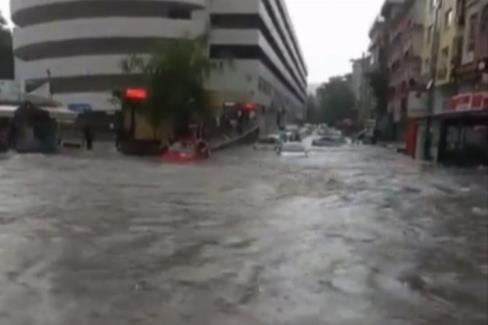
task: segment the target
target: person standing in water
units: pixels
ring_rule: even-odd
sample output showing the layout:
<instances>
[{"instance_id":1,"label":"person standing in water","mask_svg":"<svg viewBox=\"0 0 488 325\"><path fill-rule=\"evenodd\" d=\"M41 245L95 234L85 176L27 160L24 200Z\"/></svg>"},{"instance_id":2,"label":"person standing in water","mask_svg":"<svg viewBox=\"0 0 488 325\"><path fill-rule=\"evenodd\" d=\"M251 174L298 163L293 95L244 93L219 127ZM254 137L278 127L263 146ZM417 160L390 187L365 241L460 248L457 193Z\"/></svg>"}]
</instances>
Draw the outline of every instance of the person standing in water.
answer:
<instances>
[{"instance_id":1,"label":"person standing in water","mask_svg":"<svg viewBox=\"0 0 488 325\"><path fill-rule=\"evenodd\" d=\"M88 150L92 150L93 149L93 145L94 139L93 133L90 127L86 126L83 130L84 138L86 146L86 147Z\"/></svg>"}]
</instances>

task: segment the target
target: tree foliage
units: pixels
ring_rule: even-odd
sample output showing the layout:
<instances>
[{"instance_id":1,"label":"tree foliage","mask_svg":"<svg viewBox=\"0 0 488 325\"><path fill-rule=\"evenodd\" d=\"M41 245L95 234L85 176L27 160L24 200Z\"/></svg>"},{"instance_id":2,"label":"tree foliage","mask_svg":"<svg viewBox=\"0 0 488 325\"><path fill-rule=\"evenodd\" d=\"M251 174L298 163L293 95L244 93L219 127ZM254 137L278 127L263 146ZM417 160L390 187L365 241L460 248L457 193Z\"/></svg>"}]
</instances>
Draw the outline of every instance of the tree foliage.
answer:
<instances>
[{"instance_id":1,"label":"tree foliage","mask_svg":"<svg viewBox=\"0 0 488 325\"><path fill-rule=\"evenodd\" d=\"M334 125L343 120L349 118L353 118L355 114L354 108L355 104L355 97L346 78L341 76L339 77L331 77L328 82L324 83L317 91L320 113L322 120L330 125Z\"/></svg>"},{"instance_id":2,"label":"tree foliage","mask_svg":"<svg viewBox=\"0 0 488 325\"><path fill-rule=\"evenodd\" d=\"M207 53L207 47L204 39L198 38L196 39L180 39L161 44L156 52L147 60L133 55L121 62L121 69L127 73L136 73L140 71L146 76L146 86L149 92L149 97L144 109L145 117L152 127L157 128L164 123L169 123L179 135L185 133L189 124L193 122L201 121L209 115L209 95L204 87L204 83L209 74L211 65Z\"/></svg>"},{"instance_id":3,"label":"tree foliage","mask_svg":"<svg viewBox=\"0 0 488 325\"><path fill-rule=\"evenodd\" d=\"M14 61L13 54L12 35L10 30L7 25L7 22L0 11L0 79L13 79L14 75Z\"/></svg>"},{"instance_id":4,"label":"tree foliage","mask_svg":"<svg viewBox=\"0 0 488 325\"><path fill-rule=\"evenodd\" d=\"M317 97L314 95L308 95L306 102L306 122L309 123L313 124L322 123L321 119L318 101L317 102Z\"/></svg>"}]
</instances>

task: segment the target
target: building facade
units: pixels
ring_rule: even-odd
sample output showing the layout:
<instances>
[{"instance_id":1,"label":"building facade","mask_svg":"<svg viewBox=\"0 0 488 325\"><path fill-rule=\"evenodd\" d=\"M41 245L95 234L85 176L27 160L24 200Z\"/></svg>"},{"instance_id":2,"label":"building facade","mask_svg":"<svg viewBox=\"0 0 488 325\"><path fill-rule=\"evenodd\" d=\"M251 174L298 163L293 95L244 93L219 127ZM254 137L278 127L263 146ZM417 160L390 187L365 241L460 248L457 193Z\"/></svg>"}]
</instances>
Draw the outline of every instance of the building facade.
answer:
<instances>
[{"instance_id":1,"label":"building facade","mask_svg":"<svg viewBox=\"0 0 488 325\"><path fill-rule=\"evenodd\" d=\"M351 82L356 101L355 110L356 108L358 121L363 127L368 120L375 117L375 103L373 99L370 83L369 75L371 68L371 57L364 55L361 58L352 60L352 82Z\"/></svg>"},{"instance_id":2,"label":"building facade","mask_svg":"<svg viewBox=\"0 0 488 325\"><path fill-rule=\"evenodd\" d=\"M397 5L395 13L390 17L390 37L389 42L390 46L388 59L390 94L389 110L392 114L396 139L403 139L407 126L409 117L414 117L419 114L418 110L413 106L416 96L425 89L421 79L422 58L424 27L424 12L426 0L405 0L401 5Z\"/></svg>"},{"instance_id":3,"label":"building facade","mask_svg":"<svg viewBox=\"0 0 488 325\"><path fill-rule=\"evenodd\" d=\"M211 34L210 41L210 58L222 68L213 72L208 84L209 89L216 91L223 98L234 101L250 100L266 108L268 116L278 114L288 121L303 120L305 103L307 91L307 71L299 45L290 18L283 0L213 0L208 10Z\"/></svg>"},{"instance_id":4,"label":"building facade","mask_svg":"<svg viewBox=\"0 0 488 325\"><path fill-rule=\"evenodd\" d=\"M468 0L464 2L463 15L459 21L459 23L462 28L460 34L458 56L452 72L455 80L459 85L459 93L466 92L488 90L488 0Z\"/></svg>"},{"instance_id":5,"label":"building facade","mask_svg":"<svg viewBox=\"0 0 488 325\"><path fill-rule=\"evenodd\" d=\"M288 116L289 120L302 119L306 96L307 73L303 58L293 27L283 0L182 0L175 1L153 0L148 1L128 0L113 1L105 0L12 0L12 18L17 27L14 32L14 49L17 60L17 78L32 88L49 81L54 98L68 105L86 103L96 110L116 109L110 104L111 92L116 89L140 84L142 76L135 74L128 75L121 70L120 62L130 54L144 55L152 52L157 42L209 33L209 55L216 67L208 80L207 88L216 94L217 102L254 102L261 106Z\"/></svg>"},{"instance_id":6,"label":"building facade","mask_svg":"<svg viewBox=\"0 0 488 325\"><path fill-rule=\"evenodd\" d=\"M17 26L14 31L14 53L17 59L16 66L16 79L26 83L28 91L44 83L49 82L55 99L67 104L90 104L94 109L107 110L113 108L110 102L112 90L140 81L142 76L124 76L119 63L130 54L141 54L150 53L158 42L185 36L193 36L201 33L204 27L201 22L193 19L192 11L205 8L205 0L151 1L95 1L81 0L77 1L47 0L11 0L12 20Z\"/></svg>"}]
</instances>

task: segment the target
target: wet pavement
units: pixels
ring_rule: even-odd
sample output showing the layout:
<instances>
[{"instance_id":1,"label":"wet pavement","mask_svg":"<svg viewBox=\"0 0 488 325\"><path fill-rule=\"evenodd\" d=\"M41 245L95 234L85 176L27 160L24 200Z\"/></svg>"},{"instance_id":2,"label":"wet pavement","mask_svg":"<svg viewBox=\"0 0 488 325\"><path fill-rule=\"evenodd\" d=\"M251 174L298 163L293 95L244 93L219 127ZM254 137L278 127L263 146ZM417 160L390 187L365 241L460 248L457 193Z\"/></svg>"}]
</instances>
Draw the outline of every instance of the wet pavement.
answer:
<instances>
[{"instance_id":1,"label":"wet pavement","mask_svg":"<svg viewBox=\"0 0 488 325\"><path fill-rule=\"evenodd\" d=\"M272 324L372 324L404 325L411 324L487 324L488 317L488 172L484 170L460 170L428 167L382 148L346 147L314 151L310 158L278 158L273 153L255 152L246 147L223 151L204 164L183 166L165 165L155 161L122 157L115 153L70 153L62 156L12 155L0 158L0 324L13 325L35 324L44 325L208 324L217 325Z\"/></svg>"}]
</instances>

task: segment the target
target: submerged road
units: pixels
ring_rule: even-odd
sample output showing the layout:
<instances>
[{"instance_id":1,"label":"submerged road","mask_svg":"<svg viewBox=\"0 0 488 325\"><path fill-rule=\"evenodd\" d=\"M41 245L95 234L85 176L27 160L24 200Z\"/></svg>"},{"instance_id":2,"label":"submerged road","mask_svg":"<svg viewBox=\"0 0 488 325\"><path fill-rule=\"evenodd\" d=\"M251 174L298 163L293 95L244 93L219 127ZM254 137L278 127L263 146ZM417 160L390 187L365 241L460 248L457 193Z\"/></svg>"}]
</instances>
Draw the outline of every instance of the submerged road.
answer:
<instances>
[{"instance_id":1,"label":"submerged road","mask_svg":"<svg viewBox=\"0 0 488 325\"><path fill-rule=\"evenodd\" d=\"M11 155L0 158L0 325L133 325L189 324L202 325L297 324L378 325L441 324L486 325L488 319L488 172L484 170L461 170L428 167L378 147L346 147L316 151L308 158L278 158L274 154L239 148L222 152L204 164L183 166L164 165L154 161L123 157L113 153L76 153L59 156Z\"/></svg>"}]
</instances>

